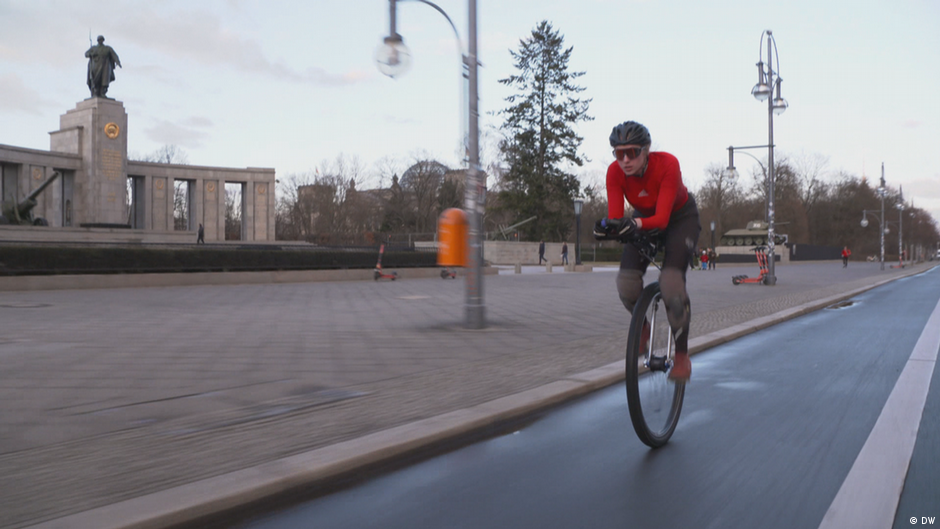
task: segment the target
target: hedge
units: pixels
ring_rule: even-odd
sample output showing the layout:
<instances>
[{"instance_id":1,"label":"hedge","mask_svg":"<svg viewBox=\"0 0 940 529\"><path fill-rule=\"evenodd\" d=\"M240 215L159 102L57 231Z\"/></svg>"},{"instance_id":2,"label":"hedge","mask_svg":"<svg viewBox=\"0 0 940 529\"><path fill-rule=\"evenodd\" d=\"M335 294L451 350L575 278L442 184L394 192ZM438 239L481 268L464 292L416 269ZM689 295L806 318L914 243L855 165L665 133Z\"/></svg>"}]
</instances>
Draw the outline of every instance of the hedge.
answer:
<instances>
[{"instance_id":1,"label":"hedge","mask_svg":"<svg viewBox=\"0 0 940 529\"><path fill-rule=\"evenodd\" d=\"M378 257L378 248L338 248L307 250L285 250L278 246L264 247L171 249L100 247L1 246L0 251L0 275L104 274L113 273L167 273L190 272L298 270L352 269L373 269ZM436 253L404 249L385 251L382 265L389 268L436 267Z\"/></svg>"}]
</instances>

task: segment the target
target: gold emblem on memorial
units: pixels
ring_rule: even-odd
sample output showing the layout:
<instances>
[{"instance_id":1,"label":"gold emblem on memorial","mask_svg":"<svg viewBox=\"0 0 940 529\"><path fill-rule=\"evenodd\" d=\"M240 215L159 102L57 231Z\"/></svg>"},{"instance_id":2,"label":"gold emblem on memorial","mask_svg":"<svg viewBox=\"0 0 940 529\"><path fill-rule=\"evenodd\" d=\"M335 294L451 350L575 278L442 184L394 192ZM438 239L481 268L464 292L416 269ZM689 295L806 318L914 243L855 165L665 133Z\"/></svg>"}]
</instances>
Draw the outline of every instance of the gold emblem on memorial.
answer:
<instances>
[{"instance_id":1,"label":"gold emblem on memorial","mask_svg":"<svg viewBox=\"0 0 940 529\"><path fill-rule=\"evenodd\" d=\"M105 134L108 138L113 139L117 138L120 132L120 127L115 123L111 122L105 125L104 130Z\"/></svg>"},{"instance_id":2,"label":"gold emblem on memorial","mask_svg":"<svg viewBox=\"0 0 940 529\"><path fill-rule=\"evenodd\" d=\"M266 192L266 186L262 185L257 188L258 195L264 195Z\"/></svg>"},{"instance_id":3,"label":"gold emblem on memorial","mask_svg":"<svg viewBox=\"0 0 940 529\"><path fill-rule=\"evenodd\" d=\"M164 183L162 179L160 179L155 181L155 185L157 190L162 190L164 187Z\"/></svg>"},{"instance_id":4,"label":"gold emblem on memorial","mask_svg":"<svg viewBox=\"0 0 940 529\"><path fill-rule=\"evenodd\" d=\"M211 193L215 191L215 185L213 182L209 182L206 186L206 190Z\"/></svg>"}]
</instances>

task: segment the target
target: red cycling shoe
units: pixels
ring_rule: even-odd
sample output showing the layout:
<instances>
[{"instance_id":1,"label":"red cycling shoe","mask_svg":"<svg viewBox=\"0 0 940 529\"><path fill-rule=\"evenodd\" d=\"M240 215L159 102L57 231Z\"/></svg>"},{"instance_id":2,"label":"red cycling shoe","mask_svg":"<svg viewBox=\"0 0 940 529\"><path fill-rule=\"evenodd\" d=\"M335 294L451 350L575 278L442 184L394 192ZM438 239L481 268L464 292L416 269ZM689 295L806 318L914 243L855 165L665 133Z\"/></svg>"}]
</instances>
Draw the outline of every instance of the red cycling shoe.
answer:
<instances>
[{"instance_id":1,"label":"red cycling shoe","mask_svg":"<svg viewBox=\"0 0 940 529\"><path fill-rule=\"evenodd\" d=\"M674 359L674 363L669 373L668 378L678 382L684 382L690 380L691 370L691 363L687 352L679 352L677 351Z\"/></svg>"}]
</instances>

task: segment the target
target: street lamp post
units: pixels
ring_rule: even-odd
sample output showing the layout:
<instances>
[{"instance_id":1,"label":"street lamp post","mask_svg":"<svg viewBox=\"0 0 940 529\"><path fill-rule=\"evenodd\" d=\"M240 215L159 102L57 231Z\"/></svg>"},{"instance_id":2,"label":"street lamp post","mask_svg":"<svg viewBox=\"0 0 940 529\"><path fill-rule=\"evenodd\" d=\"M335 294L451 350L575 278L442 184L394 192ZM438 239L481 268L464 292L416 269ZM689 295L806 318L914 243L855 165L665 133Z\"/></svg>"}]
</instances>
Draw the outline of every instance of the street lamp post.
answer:
<instances>
[{"instance_id":1,"label":"street lamp post","mask_svg":"<svg viewBox=\"0 0 940 529\"><path fill-rule=\"evenodd\" d=\"M904 267L903 254L903 217L904 205L902 199L896 206L899 212L898 225L898 237L899 259L899 267L902 268Z\"/></svg>"},{"instance_id":2,"label":"street lamp post","mask_svg":"<svg viewBox=\"0 0 940 529\"><path fill-rule=\"evenodd\" d=\"M468 167L465 185L465 209L468 219L468 240L470 263L466 275L466 326L471 329L481 329L485 327L485 316L483 298L482 218L485 210L484 185L479 161L478 94L477 25L476 0L468 0L468 52L462 58L468 81L468 134L467 143ZM396 29L397 2L406 0L389 0L390 30L381 47L377 50L375 58L382 73L391 77L402 74L410 63L410 53ZM448 16L440 7L426 0L412 0L425 4L435 9L445 17L457 35L458 44L462 47L456 28Z\"/></svg>"},{"instance_id":3,"label":"street lamp post","mask_svg":"<svg viewBox=\"0 0 940 529\"><path fill-rule=\"evenodd\" d=\"M779 70L779 58L777 54L777 47L771 30L762 32L758 66L759 74L759 80L752 90L752 95L759 101L768 100L768 144L769 154L768 171L769 177L768 218L768 272L763 283L771 286L776 284L775 265L775 207L774 203L775 183L774 160L773 121L774 114L781 114L787 109L788 103L781 96L781 88L782 80L778 71L773 70L773 58L777 57L777 66ZM760 57L765 34L767 38L767 67L765 71L764 61ZM771 96L776 89L775 98Z\"/></svg>"},{"instance_id":4,"label":"street lamp post","mask_svg":"<svg viewBox=\"0 0 940 529\"><path fill-rule=\"evenodd\" d=\"M884 236L887 228L883 219L883 211L881 216L878 215L878 210L863 210L863 218L860 223L862 227L866 227L870 224L866 215L872 215L879 219L880 243L880 269L884 271L884 256L885 252L884 243Z\"/></svg>"},{"instance_id":5,"label":"street lamp post","mask_svg":"<svg viewBox=\"0 0 940 529\"><path fill-rule=\"evenodd\" d=\"M884 175L884 165L882 162L880 185L877 191L881 200L880 216L876 214L875 210L863 210L863 218L861 221L862 228L867 227L869 223L866 215L871 214L879 218L880 234L880 269L884 271L884 258L885 254L884 239L885 232L884 199L886 192L886 187Z\"/></svg>"},{"instance_id":6,"label":"street lamp post","mask_svg":"<svg viewBox=\"0 0 940 529\"><path fill-rule=\"evenodd\" d=\"M574 210L576 217L576 246L575 250L576 256L576 265L582 265L581 256L581 246L580 242L581 228L581 216L583 205L583 199L574 199Z\"/></svg>"}]
</instances>

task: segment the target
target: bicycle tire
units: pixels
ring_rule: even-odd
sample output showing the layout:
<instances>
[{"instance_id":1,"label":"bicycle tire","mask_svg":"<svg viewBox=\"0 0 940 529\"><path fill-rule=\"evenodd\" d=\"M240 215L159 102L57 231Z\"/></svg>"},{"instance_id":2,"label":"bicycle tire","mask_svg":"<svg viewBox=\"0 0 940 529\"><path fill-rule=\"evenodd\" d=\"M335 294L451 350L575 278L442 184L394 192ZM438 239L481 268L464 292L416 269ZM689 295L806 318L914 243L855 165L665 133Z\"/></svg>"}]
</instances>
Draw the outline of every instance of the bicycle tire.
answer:
<instances>
[{"instance_id":1,"label":"bicycle tire","mask_svg":"<svg viewBox=\"0 0 940 529\"><path fill-rule=\"evenodd\" d=\"M658 448L666 444L674 432L680 415L684 397L685 384L668 380L668 372L671 365L656 358L671 358L675 349L658 281L644 288L633 311L626 349L625 383L629 410L632 424L640 440L652 448ZM650 332L646 347L652 349L652 370L647 365L647 350L641 350L644 322L649 322Z\"/></svg>"}]
</instances>

